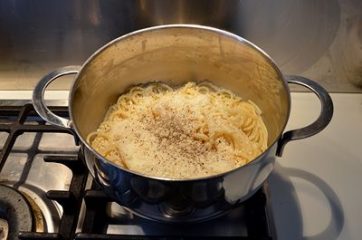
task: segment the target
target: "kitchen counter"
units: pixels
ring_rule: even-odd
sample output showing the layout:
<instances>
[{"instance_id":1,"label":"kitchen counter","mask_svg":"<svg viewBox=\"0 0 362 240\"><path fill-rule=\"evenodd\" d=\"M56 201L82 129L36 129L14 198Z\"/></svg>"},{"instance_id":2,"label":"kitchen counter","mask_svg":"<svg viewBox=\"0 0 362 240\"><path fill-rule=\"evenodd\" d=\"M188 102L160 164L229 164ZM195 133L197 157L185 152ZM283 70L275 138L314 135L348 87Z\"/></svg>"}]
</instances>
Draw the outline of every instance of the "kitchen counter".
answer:
<instances>
[{"instance_id":1,"label":"kitchen counter","mask_svg":"<svg viewBox=\"0 0 362 240\"><path fill-rule=\"evenodd\" d=\"M275 169L270 178L271 200L276 226L278 239L282 240L299 239L327 240L340 239L361 239L362 231L361 225L362 209L361 205L362 199L362 193L360 189L362 166L362 94L331 94L335 110L333 118L329 126L320 133L307 139L291 142L286 147L282 158L278 159ZM292 98L292 113L287 128L291 129L305 126L317 117L320 109L317 98L308 93L293 93Z\"/></svg>"},{"instance_id":2,"label":"kitchen counter","mask_svg":"<svg viewBox=\"0 0 362 240\"><path fill-rule=\"evenodd\" d=\"M362 193L360 189L362 166L362 94L350 94L337 93L331 94L335 107L335 114L329 126L320 133L310 138L291 142L285 147L283 157L277 160L275 170L270 177L269 184L270 185L272 213L275 220L277 237L281 240L302 239L324 240L343 239L359 239L362 234L361 222L362 210L361 204L362 200ZM292 129L304 126L316 119L320 110L318 98L310 93L292 93L292 111L287 129ZM27 102L31 97L32 91L0 91L0 99L21 99ZM53 91L47 94L45 98L62 105L66 104L67 91ZM10 101L0 101L2 105Z\"/></svg>"}]
</instances>

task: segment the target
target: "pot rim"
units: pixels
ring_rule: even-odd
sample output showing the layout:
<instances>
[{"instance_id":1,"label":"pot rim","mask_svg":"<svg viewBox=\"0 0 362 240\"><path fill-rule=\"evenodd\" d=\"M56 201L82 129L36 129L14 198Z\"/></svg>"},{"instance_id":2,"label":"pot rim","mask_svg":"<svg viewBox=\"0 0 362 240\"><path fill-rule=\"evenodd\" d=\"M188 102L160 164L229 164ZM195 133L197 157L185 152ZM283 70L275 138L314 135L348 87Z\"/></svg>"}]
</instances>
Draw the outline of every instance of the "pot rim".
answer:
<instances>
[{"instance_id":1,"label":"pot rim","mask_svg":"<svg viewBox=\"0 0 362 240\"><path fill-rule=\"evenodd\" d=\"M123 35L107 43L92 54L83 64L80 70L76 75L71 86L69 96L69 113L72 127L84 146L96 156L96 157L118 169L128 173L158 181L177 182L187 182L202 181L217 178L237 171L243 168L256 164L263 159L263 158L279 140L286 126L290 116L291 102L290 90L287 82L279 68L273 59L262 49L253 43L233 33L220 29L208 26L193 24L168 24L164 25L159 25L141 29ZM75 91L74 92L74 87L79 80L79 77L82 73L84 69L96 56L115 43L127 38L146 32L163 29L168 29L170 28L191 28L209 31L229 37L241 43L245 44L259 52L264 58L274 69L282 81L283 86L287 93L288 108L286 117L281 129L282 129L280 133L268 147L268 148L252 160L246 164L222 173L208 176L188 179L167 178L165 177L149 176L117 165L107 159L100 154L83 139L78 130L77 126L73 120L72 104Z\"/></svg>"}]
</instances>

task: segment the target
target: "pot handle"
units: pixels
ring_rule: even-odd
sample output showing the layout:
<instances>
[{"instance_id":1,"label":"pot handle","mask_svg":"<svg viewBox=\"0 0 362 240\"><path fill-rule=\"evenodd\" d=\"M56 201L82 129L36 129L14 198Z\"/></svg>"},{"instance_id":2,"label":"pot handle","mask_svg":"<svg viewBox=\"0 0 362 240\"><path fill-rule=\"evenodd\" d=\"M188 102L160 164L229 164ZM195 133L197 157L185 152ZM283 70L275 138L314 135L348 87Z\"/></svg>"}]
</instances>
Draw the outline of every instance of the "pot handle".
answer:
<instances>
[{"instance_id":1,"label":"pot handle","mask_svg":"<svg viewBox=\"0 0 362 240\"><path fill-rule=\"evenodd\" d=\"M315 82L306 78L299 76L285 76L288 83L293 84L297 84L307 88L316 94L320 101L321 105L321 111L319 116L316 121L307 126L302 128L289 131L284 133L279 140L278 143L276 155L280 157L282 156L283 150L285 146L289 141L301 139L309 137L314 135L318 133L324 129L330 122L333 115L333 103L331 98L326 90L322 86Z\"/></svg>"},{"instance_id":2,"label":"pot handle","mask_svg":"<svg viewBox=\"0 0 362 240\"><path fill-rule=\"evenodd\" d=\"M79 66L65 66L67 67L60 68L50 73L42 78L36 86L33 92L32 100L34 108L39 115L50 124L69 129L72 122L68 119L58 116L48 109L45 103L44 96L45 90L49 84L58 78L62 76L73 74L77 74L81 67Z\"/></svg>"}]
</instances>

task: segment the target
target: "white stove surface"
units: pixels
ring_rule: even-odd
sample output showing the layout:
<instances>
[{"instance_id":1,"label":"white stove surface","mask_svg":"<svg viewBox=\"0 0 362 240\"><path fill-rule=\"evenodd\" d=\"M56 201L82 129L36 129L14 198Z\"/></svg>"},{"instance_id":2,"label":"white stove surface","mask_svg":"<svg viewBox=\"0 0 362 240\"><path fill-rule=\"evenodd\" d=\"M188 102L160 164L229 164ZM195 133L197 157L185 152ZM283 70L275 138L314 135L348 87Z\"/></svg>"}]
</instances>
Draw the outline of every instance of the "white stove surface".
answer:
<instances>
[{"instance_id":1,"label":"white stove surface","mask_svg":"<svg viewBox=\"0 0 362 240\"><path fill-rule=\"evenodd\" d=\"M360 188L362 176L362 94L340 94L331 94L334 103L335 113L329 126L319 134L309 138L288 143L285 148L283 157L277 160L275 170L270 177L270 184L272 208L278 239L282 240L299 239L327 240L340 239L359 239L362 234L361 222L362 212L362 192ZM287 129L292 129L302 127L310 123L317 118L320 109L317 97L310 93L292 93L292 111ZM31 91L0 91L0 99L31 99ZM52 91L47 93L46 99L55 100L66 100L68 95L68 91Z\"/></svg>"},{"instance_id":2,"label":"white stove surface","mask_svg":"<svg viewBox=\"0 0 362 240\"><path fill-rule=\"evenodd\" d=\"M291 142L286 146L283 157L277 160L275 170L270 178L270 183L273 212L279 240L302 239L324 240L343 239L361 239L362 231L361 225L362 209L361 205L362 199L362 192L360 186L362 178L362 94L331 94L334 104L334 116L329 126L320 133L307 139ZM306 125L317 117L320 109L317 98L313 94L305 93L292 93L292 112L287 129L297 128Z\"/></svg>"}]
</instances>

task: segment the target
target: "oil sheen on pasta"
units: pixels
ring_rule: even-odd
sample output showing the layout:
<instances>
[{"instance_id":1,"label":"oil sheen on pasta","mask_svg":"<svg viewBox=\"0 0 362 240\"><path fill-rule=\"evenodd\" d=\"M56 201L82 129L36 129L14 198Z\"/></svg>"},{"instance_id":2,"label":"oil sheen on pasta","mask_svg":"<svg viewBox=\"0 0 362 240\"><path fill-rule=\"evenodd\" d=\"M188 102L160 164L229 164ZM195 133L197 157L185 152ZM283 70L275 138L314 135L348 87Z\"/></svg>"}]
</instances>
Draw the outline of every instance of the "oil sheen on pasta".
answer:
<instances>
[{"instance_id":1,"label":"oil sheen on pasta","mask_svg":"<svg viewBox=\"0 0 362 240\"><path fill-rule=\"evenodd\" d=\"M96 132L91 133L88 137L88 141L94 149L109 160L125 168L150 176L177 179L186 179L204 177L225 172L243 165L254 159L267 148L267 131L261 116L261 110L252 102L243 100L229 91L218 88L208 82L197 84L190 82L179 88L173 89L167 85L159 83L152 83L142 87L134 87L128 92L120 96L116 104L111 107Z\"/></svg>"}]
</instances>

